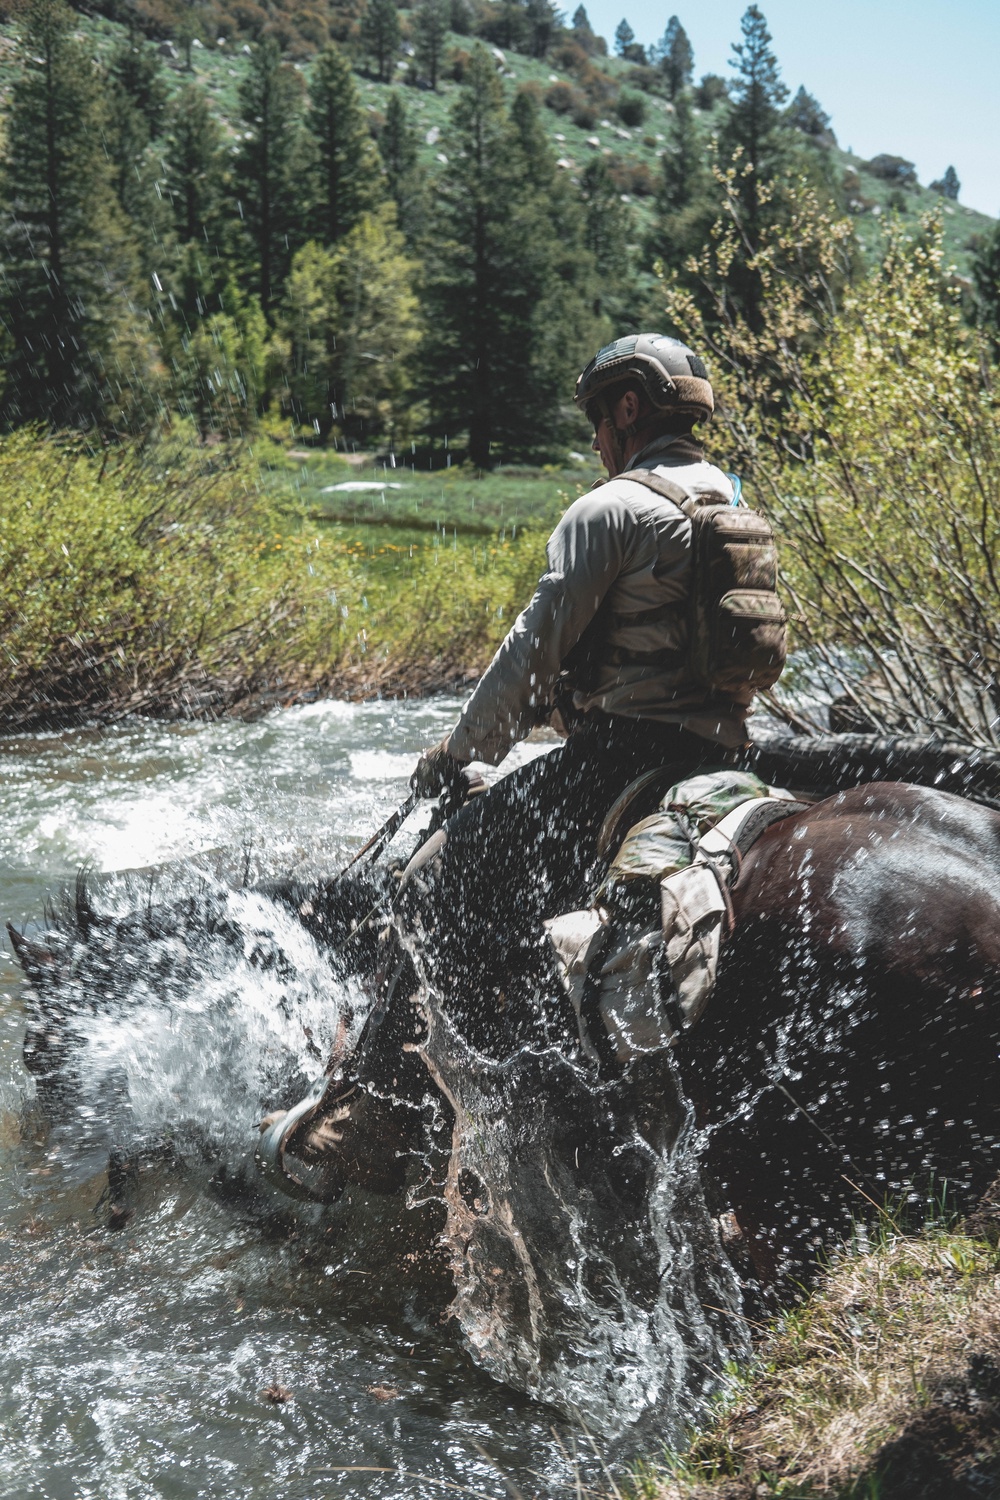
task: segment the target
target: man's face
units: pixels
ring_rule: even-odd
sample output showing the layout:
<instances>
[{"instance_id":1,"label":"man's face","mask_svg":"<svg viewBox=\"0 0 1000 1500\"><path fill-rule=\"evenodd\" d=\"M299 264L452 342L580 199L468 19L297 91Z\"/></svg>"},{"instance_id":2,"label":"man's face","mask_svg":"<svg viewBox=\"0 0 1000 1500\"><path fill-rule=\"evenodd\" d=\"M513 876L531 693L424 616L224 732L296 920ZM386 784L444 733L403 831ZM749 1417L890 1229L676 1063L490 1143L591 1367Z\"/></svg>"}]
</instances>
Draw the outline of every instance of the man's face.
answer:
<instances>
[{"instance_id":1,"label":"man's face","mask_svg":"<svg viewBox=\"0 0 1000 1500\"><path fill-rule=\"evenodd\" d=\"M627 391L615 404L612 410L612 421L602 416L596 427L592 447L599 455L609 477L613 478L619 473L629 453L631 442L625 442L623 455L619 459L619 449L615 442L614 428L624 429L636 420L640 407L638 396L632 391Z\"/></svg>"},{"instance_id":2,"label":"man's face","mask_svg":"<svg viewBox=\"0 0 1000 1500\"><path fill-rule=\"evenodd\" d=\"M598 422L592 444L592 450L599 454L602 464L611 478L618 472L616 455L613 443L613 438L610 421L603 416Z\"/></svg>"}]
</instances>

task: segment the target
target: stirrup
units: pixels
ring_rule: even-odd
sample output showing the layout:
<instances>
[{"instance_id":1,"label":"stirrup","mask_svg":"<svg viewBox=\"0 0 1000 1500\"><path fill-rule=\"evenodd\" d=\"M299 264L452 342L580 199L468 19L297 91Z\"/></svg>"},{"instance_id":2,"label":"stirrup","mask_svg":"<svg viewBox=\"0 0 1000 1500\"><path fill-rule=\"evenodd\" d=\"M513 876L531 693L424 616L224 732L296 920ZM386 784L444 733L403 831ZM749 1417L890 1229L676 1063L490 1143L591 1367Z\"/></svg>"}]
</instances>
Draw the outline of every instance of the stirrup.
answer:
<instances>
[{"instance_id":1,"label":"stirrup","mask_svg":"<svg viewBox=\"0 0 1000 1500\"><path fill-rule=\"evenodd\" d=\"M344 1079L328 1073L321 1076L302 1100L276 1119L261 1135L254 1153L255 1165L268 1183L287 1195L301 1200L324 1204L335 1203L345 1189L343 1181L333 1192L324 1189L323 1178L327 1169L321 1163L313 1168L297 1160L294 1172L286 1162L286 1152L292 1138L301 1126L308 1124L320 1110L332 1089L344 1083Z\"/></svg>"}]
</instances>

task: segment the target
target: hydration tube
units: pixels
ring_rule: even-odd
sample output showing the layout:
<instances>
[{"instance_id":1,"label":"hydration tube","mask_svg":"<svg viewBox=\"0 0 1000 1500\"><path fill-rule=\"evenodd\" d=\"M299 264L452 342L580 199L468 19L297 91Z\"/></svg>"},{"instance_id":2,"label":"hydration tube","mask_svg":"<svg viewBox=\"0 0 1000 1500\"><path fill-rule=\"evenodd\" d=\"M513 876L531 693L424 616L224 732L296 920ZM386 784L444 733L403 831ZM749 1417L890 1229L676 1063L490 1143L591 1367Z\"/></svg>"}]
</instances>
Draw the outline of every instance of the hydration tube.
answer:
<instances>
[{"instance_id":1,"label":"hydration tube","mask_svg":"<svg viewBox=\"0 0 1000 1500\"><path fill-rule=\"evenodd\" d=\"M734 491L734 497L730 503L733 508L741 504L742 488L742 481L738 476L728 471L726 477L731 481Z\"/></svg>"}]
</instances>

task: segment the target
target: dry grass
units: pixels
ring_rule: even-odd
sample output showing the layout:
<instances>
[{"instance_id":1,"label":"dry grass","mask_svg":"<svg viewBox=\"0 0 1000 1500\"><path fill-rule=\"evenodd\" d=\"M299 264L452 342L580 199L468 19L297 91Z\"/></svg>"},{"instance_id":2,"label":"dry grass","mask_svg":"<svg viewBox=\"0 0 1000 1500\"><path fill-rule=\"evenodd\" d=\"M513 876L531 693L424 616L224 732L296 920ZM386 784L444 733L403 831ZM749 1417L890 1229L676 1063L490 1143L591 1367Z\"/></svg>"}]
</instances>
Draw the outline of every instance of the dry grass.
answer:
<instances>
[{"instance_id":1,"label":"dry grass","mask_svg":"<svg viewBox=\"0 0 1000 1500\"><path fill-rule=\"evenodd\" d=\"M687 1455L641 1474L635 1492L645 1500L749 1500L753 1497L850 1497L861 1500L1000 1494L1000 1257L993 1243L970 1235L933 1231L917 1238L888 1233L883 1244L865 1254L846 1254L798 1309L786 1315L762 1346L756 1368L739 1381L714 1424L695 1436Z\"/></svg>"}]
</instances>

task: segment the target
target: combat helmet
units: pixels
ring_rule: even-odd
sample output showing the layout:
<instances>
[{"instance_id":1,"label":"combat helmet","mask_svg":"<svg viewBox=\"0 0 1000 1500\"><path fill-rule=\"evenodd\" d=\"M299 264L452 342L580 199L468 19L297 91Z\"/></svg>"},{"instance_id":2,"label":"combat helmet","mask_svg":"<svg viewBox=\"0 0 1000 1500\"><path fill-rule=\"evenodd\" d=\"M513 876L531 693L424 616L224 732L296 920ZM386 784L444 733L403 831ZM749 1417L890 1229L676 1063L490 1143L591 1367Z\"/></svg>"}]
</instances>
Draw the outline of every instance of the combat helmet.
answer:
<instances>
[{"instance_id":1,"label":"combat helmet","mask_svg":"<svg viewBox=\"0 0 1000 1500\"><path fill-rule=\"evenodd\" d=\"M603 399L610 390L627 381L639 384L656 411L684 414L698 420L710 417L714 409L713 393L703 361L690 349L677 339L657 333L644 333L619 338L601 349L584 369L577 382L574 400L591 420L610 414Z\"/></svg>"}]
</instances>

